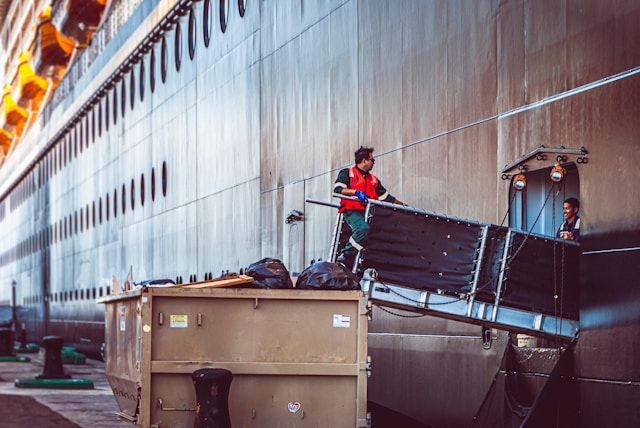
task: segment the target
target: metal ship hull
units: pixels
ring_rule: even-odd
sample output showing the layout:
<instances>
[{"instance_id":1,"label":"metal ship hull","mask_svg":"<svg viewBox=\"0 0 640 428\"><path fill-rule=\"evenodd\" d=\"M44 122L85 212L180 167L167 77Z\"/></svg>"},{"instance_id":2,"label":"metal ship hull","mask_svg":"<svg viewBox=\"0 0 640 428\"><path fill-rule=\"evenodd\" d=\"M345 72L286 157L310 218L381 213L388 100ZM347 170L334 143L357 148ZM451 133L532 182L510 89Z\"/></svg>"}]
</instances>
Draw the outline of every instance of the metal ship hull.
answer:
<instances>
[{"instance_id":1,"label":"metal ship hull","mask_svg":"<svg viewBox=\"0 0 640 428\"><path fill-rule=\"evenodd\" d=\"M639 344L640 193L638 189L640 88L640 6L632 0L605 4L599 1L357 1L150 1L116 2L86 49L75 60L40 113L0 165L0 301L9 303L33 342L46 335L63 335L66 344L97 355L104 340L104 308L94 300L111 292L113 277L134 279L169 278L179 283L200 280L239 270L262 257L280 258L294 275L314 260L327 259L336 210L305 202L310 199L329 201L337 170L352 164L353 152L361 145L376 147L376 175L405 202L431 211L553 235L561 220L562 198L573 195L581 200L580 325L571 378L577 402L576 423L580 426L634 426L640 422L636 403L640 390L640 365L634 356ZM470 426L497 372L508 340L506 331L495 330L492 348L484 350L479 327L375 307L368 340L374 367L368 395L372 403L429 426ZM545 180L556 156L522 158L539 147L587 148L588 163L571 156L561 160L573 181L545 201ZM521 193L514 193L510 183L521 159L531 185Z\"/></svg>"}]
</instances>

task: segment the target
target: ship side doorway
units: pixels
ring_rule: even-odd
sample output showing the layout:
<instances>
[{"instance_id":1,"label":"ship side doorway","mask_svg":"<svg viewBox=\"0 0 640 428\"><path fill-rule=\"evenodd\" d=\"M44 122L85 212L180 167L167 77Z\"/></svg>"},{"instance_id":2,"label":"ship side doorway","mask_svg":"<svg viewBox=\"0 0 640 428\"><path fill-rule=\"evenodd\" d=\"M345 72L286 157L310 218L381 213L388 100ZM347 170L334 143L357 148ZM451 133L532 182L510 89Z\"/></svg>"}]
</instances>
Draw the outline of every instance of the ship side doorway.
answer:
<instances>
[{"instance_id":1,"label":"ship side doorway","mask_svg":"<svg viewBox=\"0 0 640 428\"><path fill-rule=\"evenodd\" d=\"M516 190L514 186L510 186L509 226L514 229L542 235L554 236L557 230L563 222L563 203L567 198L574 197L580 200L580 187L578 170L575 163L570 163L563 166L565 170L565 175L563 180L559 182L552 181L550 177L551 168L540 169L526 172L526 187L522 190Z\"/></svg>"}]
</instances>

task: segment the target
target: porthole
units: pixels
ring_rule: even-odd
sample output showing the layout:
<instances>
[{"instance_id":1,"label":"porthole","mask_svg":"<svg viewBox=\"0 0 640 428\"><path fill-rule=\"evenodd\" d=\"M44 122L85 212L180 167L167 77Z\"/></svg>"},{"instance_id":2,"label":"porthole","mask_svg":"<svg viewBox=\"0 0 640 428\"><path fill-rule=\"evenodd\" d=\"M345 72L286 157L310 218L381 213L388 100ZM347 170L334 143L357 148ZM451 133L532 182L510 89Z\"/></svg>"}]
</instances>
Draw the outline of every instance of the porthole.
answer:
<instances>
[{"instance_id":1,"label":"porthole","mask_svg":"<svg viewBox=\"0 0 640 428\"><path fill-rule=\"evenodd\" d=\"M149 72L150 76L150 88L152 93L154 92L155 88L155 51L152 47L150 54L150 68Z\"/></svg>"},{"instance_id":2,"label":"porthole","mask_svg":"<svg viewBox=\"0 0 640 428\"><path fill-rule=\"evenodd\" d=\"M144 98L145 82L145 66L144 57L140 62L139 80L139 84L140 102L143 102Z\"/></svg>"},{"instance_id":3,"label":"porthole","mask_svg":"<svg viewBox=\"0 0 640 428\"><path fill-rule=\"evenodd\" d=\"M144 178L144 174L141 174L140 183L140 200L141 206L144 206L145 196L145 188L144 184L145 184Z\"/></svg>"},{"instance_id":4,"label":"porthole","mask_svg":"<svg viewBox=\"0 0 640 428\"><path fill-rule=\"evenodd\" d=\"M155 174L155 170L156 169L152 168L151 175L151 197L153 202L155 199L155 181L156 183Z\"/></svg>"},{"instance_id":5,"label":"porthole","mask_svg":"<svg viewBox=\"0 0 640 428\"><path fill-rule=\"evenodd\" d=\"M228 0L219 0L219 12L220 28L223 34L226 31L228 22Z\"/></svg>"},{"instance_id":6,"label":"porthole","mask_svg":"<svg viewBox=\"0 0 640 428\"><path fill-rule=\"evenodd\" d=\"M98 214L99 224L102 224L102 199L100 196L99 200L98 209Z\"/></svg>"},{"instance_id":7,"label":"porthole","mask_svg":"<svg viewBox=\"0 0 640 428\"><path fill-rule=\"evenodd\" d=\"M135 101L135 75L134 70L132 67L130 74L130 89L129 87L130 95L130 107L133 112Z\"/></svg>"},{"instance_id":8,"label":"porthole","mask_svg":"<svg viewBox=\"0 0 640 428\"><path fill-rule=\"evenodd\" d=\"M166 162L167 161L163 162L162 171L162 188L163 196L166 197L167 187L167 169Z\"/></svg>"},{"instance_id":9,"label":"porthole","mask_svg":"<svg viewBox=\"0 0 640 428\"><path fill-rule=\"evenodd\" d=\"M126 97L126 85L124 77L121 83L121 114L123 118L125 115L127 98Z\"/></svg>"},{"instance_id":10,"label":"porthole","mask_svg":"<svg viewBox=\"0 0 640 428\"><path fill-rule=\"evenodd\" d=\"M114 219L117 218L118 207L117 200L117 189L114 189L113 196L113 217Z\"/></svg>"},{"instance_id":11,"label":"porthole","mask_svg":"<svg viewBox=\"0 0 640 428\"><path fill-rule=\"evenodd\" d=\"M211 0L205 0L203 10L203 40L206 48L210 44L212 24L212 19L213 15L211 9Z\"/></svg>"},{"instance_id":12,"label":"porthole","mask_svg":"<svg viewBox=\"0 0 640 428\"><path fill-rule=\"evenodd\" d=\"M109 219L110 208L109 205L109 194L107 194L105 198L105 219L108 223Z\"/></svg>"},{"instance_id":13,"label":"porthole","mask_svg":"<svg viewBox=\"0 0 640 428\"><path fill-rule=\"evenodd\" d=\"M133 212L135 205L135 183L133 178L131 181L130 197L131 201L131 209Z\"/></svg>"},{"instance_id":14,"label":"porthole","mask_svg":"<svg viewBox=\"0 0 640 428\"><path fill-rule=\"evenodd\" d=\"M181 27L180 22L177 21L174 36L174 55L175 65L176 71L179 71L181 66L182 54Z\"/></svg>"},{"instance_id":15,"label":"porthole","mask_svg":"<svg viewBox=\"0 0 640 428\"><path fill-rule=\"evenodd\" d=\"M121 196L122 213L124 216L126 209L126 188L124 184L122 185Z\"/></svg>"},{"instance_id":16,"label":"porthole","mask_svg":"<svg viewBox=\"0 0 640 428\"><path fill-rule=\"evenodd\" d=\"M240 17L244 17L246 10L246 0L238 0L238 9Z\"/></svg>"},{"instance_id":17,"label":"porthole","mask_svg":"<svg viewBox=\"0 0 640 428\"><path fill-rule=\"evenodd\" d=\"M190 8L189 16L188 37L188 44L189 56L192 61L194 59L196 43L196 21L194 9Z\"/></svg>"},{"instance_id":18,"label":"porthole","mask_svg":"<svg viewBox=\"0 0 640 428\"><path fill-rule=\"evenodd\" d=\"M161 79L162 83L166 83L167 70L168 56L166 43L166 39L163 35L161 45Z\"/></svg>"},{"instance_id":19,"label":"porthole","mask_svg":"<svg viewBox=\"0 0 640 428\"><path fill-rule=\"evenodd\" d=\"M112 114L113 122L114 125L117 124L118 110L118 102L117 97L118 93L117 86L114 86L112 91L113 97L113 110Z\"/></svg>"}]
</instances>

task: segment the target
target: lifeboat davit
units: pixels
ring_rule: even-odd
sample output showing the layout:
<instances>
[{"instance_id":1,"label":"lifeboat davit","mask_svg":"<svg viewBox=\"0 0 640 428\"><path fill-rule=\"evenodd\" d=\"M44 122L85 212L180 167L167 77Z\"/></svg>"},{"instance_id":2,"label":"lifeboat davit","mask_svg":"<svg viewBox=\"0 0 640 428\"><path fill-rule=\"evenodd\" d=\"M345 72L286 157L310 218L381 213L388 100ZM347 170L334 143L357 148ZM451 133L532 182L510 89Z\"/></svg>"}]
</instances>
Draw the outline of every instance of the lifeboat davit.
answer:
<instances>
[{"instance_id":1,"label":"lifeboat davit","mask_svg":"<svg viewBox=\"0 0 640 428\"><path fill-rule=\"evenodd\" d=\"M88 44L101 20L107 0L64 0L57 3L52 12L52 22L60 33L84 46Z\"/></svg>"},{"instance_id":2,"label":"lifeboat davit","mask_svg":"<svg viewBox=\"0 0 640 428\"><path fill-rule=\"evenodd\" d=\"M34 72L29 62L30 56L29 52L25 51L20 55L18 67L19 91L18 99L17 101L19 106L25 108L30 108L34 111L38 111L46 92L48 85L48 81L40 77Z\"/></svg>"},{"instance_id":3,"label":"lifeboat davit","mask_svg":"<svg viewBox=\"0 0 640 428\"><path fill-rule=\"evenodd\" d=\"M38 76L51 78L54 81L61 79L65 72L76 44L73 40L68 38L61 34L51 22L51 7L47 5L39 15L35 38L33 48L33 69Z\"/></svg>"},{"instance_id":4,"label":"lifeboat davit","mask_svg":"<svg viewBox=\"0 0 640 428\"><path fill-rule=\"evenodd\" d=\"M28 118L28 112L17 104L14 100L9 86L5 84L3 96L4 122L3 128L4 130L12 133L19 138L21 136Z\"/></svg>"}]
</instances>

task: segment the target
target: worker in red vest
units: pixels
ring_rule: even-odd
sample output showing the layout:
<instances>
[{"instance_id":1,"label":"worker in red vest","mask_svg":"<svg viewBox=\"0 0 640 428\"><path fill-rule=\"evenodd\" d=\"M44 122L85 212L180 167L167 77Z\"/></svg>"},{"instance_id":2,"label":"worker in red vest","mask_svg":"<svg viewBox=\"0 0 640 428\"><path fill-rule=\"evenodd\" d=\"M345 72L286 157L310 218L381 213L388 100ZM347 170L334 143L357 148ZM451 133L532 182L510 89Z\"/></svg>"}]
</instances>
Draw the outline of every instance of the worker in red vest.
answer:
<instances>
[{"instance_id":1,"label":"worker in red vest","mask_svg":"<svg viewBox=\"0 0 640 428\"><path fill-rule=\"evenodd\" d=\"M338 257L336 261L351 269L358 251L362 250L366 245L369 230L369 226L364 217L366 205L369 199L392 203L403 204L386 190L377 177L370 172L375 164L375 160L373 156L374 149L361 146L355 153L355 166L343 169L339 173L334 186L334 193L350 196L355 196L359 200L341 199L339 212L343 213L345 221L352 228L352 234L348 242Z\"/></svg>"}]
</instances>

